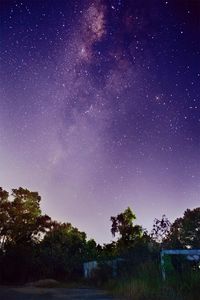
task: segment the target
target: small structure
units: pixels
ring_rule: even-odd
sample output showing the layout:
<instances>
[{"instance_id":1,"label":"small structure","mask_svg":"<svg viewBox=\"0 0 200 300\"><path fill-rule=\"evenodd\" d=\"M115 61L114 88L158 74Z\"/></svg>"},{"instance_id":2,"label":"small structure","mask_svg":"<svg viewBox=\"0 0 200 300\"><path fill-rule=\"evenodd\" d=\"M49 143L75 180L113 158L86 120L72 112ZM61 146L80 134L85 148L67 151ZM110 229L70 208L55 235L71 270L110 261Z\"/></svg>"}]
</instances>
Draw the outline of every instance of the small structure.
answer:
<instances>
[{"instance_id":1,"label":"small structure","mask_svg":"<svg viewBox=\"0 0 200 300\"><path fill-rule=\"evenodd\" d=\"M113 277L117 276L117 272L119 263L124 261L124 259L122 258L116 258L116 259L104 261L98 261L100 262L95 261L85 262L83 265L84 273L84 277L87 279L92 277L92 272L99 267L100 267L101 264L104 264L110 267L111 267L112 271L112 275Z\"/></svg>"},{"instance_id":2,"label":"small structure","mask_svg":"<svg viewBox=\"0 0 200 300\"><path fill-rule=\"evenodd\" d=\"M98 265L97 261L89 261L91 262L86 262L83 264L84 272L84 276L86 279L91 278L92 272L93 270L97 269Z\"/></svg>"},{"instance_id":3,"label":"small structure","mask_svg":"<svg viewBox=\"0 0 200 300\"><path fill-rule=\"evenodd\" d=\"M162 250L161 253L161 262L162 276L164 281L166 278L166 274L165 265L164 256L167 255L185 255L188 260L193 261L199 261L200 259L200 249L171 249L167 250Z\"/></svg>"}]
</instances>

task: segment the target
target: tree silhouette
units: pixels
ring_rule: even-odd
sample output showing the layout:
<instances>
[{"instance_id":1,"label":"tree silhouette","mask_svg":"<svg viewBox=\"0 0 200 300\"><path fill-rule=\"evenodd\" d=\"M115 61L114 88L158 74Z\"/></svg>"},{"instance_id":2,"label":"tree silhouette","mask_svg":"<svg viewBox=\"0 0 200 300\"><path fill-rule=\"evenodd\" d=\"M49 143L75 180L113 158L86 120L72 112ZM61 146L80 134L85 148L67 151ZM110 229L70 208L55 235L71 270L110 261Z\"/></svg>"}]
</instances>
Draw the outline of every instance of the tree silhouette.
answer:
<instances>
[{"instance_id":1,"label":"tree silhouette","mask_svg":"<svg viewBox=\"0 0 200 300\"><path fill-rule=\"evenodd\" d=\"M200 208L196 208L192 210L188 209L184 212L184 216L181 218L177 218L171 226L169 234L166 241L167 245L171 247L188 248L199 248L200 246Z\"/></svg>"},{"instance_id":2,"label":"tree silhouette","mask_svg":"<svg viewBox=\"0 0 200 300\"><path fill-rule=\"evenodd\" d=\"M156 242L161 243L166 239L170 231L171 224L166 215L163 215L161 219L162 220L156 219L154 221L153 228L151 234L151 236Z\"/></svg>"}]
</instances>

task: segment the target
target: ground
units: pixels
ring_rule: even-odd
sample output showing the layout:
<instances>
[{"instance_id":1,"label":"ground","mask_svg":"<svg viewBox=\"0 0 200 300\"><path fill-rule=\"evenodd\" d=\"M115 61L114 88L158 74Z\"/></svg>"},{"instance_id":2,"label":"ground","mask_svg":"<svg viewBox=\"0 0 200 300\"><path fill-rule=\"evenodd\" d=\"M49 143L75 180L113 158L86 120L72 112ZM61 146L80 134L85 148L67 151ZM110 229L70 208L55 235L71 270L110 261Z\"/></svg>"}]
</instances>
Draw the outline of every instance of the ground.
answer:
<instances>
[{"instance_id":1,"label":"ground","mask_svg":"<svg viewBox=\"0 0 200 300\"><path fill-rule=\"evenodd\" d=\"M79 289L56 288L46 288L24 287L19 288L11 287L7 288L5 287L0 287L0 299L3 300L52 300L85 300L83 299L92 300L113 300L115 299L108 295L104 292L100 290L83 288Z\"/></svg>"}]
</instances>

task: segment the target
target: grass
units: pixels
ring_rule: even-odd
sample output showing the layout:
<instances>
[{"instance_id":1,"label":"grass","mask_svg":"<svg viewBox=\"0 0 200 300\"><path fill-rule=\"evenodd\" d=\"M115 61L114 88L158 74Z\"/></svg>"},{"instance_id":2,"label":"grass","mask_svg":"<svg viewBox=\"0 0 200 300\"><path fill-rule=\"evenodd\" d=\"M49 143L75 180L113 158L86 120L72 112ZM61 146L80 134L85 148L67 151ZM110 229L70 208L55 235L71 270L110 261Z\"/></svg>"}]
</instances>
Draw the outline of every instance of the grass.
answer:
<instances>
[{"instance_id":1,"label":"grass","mask_svg":"<svg viewBox=\"0 0 200 300\"><path fill-rule=\"evenodd\" d=\"M140 300L196 300L200 299L200 276L199 272L193 272L187 273L181 276L175 274L171 276L164 282L163 282L159 268L159 267L152 263L149 263L142 266L141 267L139 272L136 272L136 274L129 277L123 277L120 279L111 280L106 284L106 288L111 291L114 295L123 297L127 299Z\"/></svg>"}]
</instances>

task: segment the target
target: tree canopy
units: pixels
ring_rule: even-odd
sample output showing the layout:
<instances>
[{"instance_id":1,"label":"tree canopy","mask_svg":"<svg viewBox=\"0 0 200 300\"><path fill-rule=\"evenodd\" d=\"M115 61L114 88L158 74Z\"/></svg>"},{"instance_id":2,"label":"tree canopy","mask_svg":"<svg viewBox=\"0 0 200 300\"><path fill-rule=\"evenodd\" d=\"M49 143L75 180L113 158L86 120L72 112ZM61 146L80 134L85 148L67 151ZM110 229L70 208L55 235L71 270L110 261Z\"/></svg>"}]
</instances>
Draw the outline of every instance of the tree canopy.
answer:
<instances>
[{"instance_id":1,"label":"tree canopy","mask_svg":"<svg viewBox=\"0 0 200 300\"><path fill-rule=\"evenodd\" d=\"M33 192L21 187L17 189L12 189L10 195L7 191L0 187L0 282L6 282L25 281L36 278L41 278L46 277L59 279L76 277L81 275L83 262L92 260L103 261L115 259L121 257L127 261L125 269L134 270L135 266L153 257L155 251L158 252L161 247L166 248L200 248L200 208L196 208L192 210L187 209L182 217L177 219L171 224L164 214L161 219L155 219L151 236L139 225L135 224L136 220L136 215L129 207L117 215L110 218L111 222L111 232L115 240L102 246L97 244L93 239L87 240L86 233L81 231L67 222L58 222L53 220L47 215L42 214L40 206L41 198L38 192Z\"/></svg>"},{"instance_id":2,"label":"tree canopy","mask_svg":"<svg viewBox=\"0 0 200 300\"><path fill-rule=\"evenodd\" d=\"M51 223L51 218L46 215L42 215L40 208L40 204L41 198L37 192L30 192L29 190L21 188L17 189L13 189L11 195L0 187L0 224L1 246L2 251L6 245L10 244L14 245L15 244L29 243L37 240L42 232L45 232L49 227Z\"/></svg>"},{"instance_id":3,"label":"tree canopy","mask_svg":"<svg viewBox=\"0 0 200 300\"><path fill-rule=\"evenodd\" d=\"M200 248L200 208L196 208L192 210L191 209L187 209L184 213L183 217L179 218L176 219L171 225L169 233L164 242L164 244L168 246L168 247L179 248Z\"/></svg>"}]
</instances>

